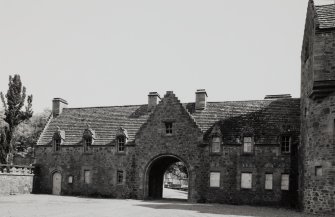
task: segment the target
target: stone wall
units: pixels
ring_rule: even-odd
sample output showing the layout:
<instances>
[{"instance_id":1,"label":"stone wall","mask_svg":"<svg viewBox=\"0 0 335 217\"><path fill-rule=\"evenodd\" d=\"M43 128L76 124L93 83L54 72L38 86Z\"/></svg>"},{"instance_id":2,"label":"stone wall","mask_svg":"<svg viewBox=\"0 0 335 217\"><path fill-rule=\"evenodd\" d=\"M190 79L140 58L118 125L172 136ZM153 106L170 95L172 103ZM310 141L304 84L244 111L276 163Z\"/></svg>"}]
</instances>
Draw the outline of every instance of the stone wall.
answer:
<instances>
[{"instance_id":1,"label":"stone wall","mask_svg":"<svg viewBox=\"0 0 335 217\"><path fill-rule=\"evenodd\" d=\"M314 213L335 213L335 207L335 129L335 94L333 93L327 96L316 98L310 97L312 92L315 91L314 82L328 82L335 79L335 30L321 30L316 27L315 20L315 13L312 2L310 2L307 14L304 40L302 52L301 77L301 143L299 147L299 153L300 193L301 206L304 211Z\"/></svg>"},{"instance_id":2,"label":"stone wall","mask_svg":"<svg viewBox=\"0 0 335 217\"><path fill-rule=\"evenodd\" d=\"M106 145L91 145L85 152L83 144L61 146L61 151L55 152L51 144L36 146L36 157L38 178L35 191L41 193L52 193L52 177L55 172L61 173L61 195L86 195L125 198L145 199L151 196L156 197L161 195L150 195L150 173L158 179L165 172L166 166L173 162L183 161L187 167L189 174L189 201L198 202L215 202L237 204L247 204L289 206L296 204L297 186L297 170L296 149L299 142L299 99L287 99L268 101L264 109L257 109L255 113L248 111L242 115L233 117L217 123L223 134L223 140L220 153L211 153L207 132L202 132L190 113L186 109L172 92L167 93L151 114L147 121L137 132L134 143L127 144L125 153L118 153L114 142ZM254 143L254 152L250 154L243 154L243 146L241 140L237 143L232 144L232 139L240 138L245 130L253 132ZM292 137L291 151L288 155L280 152L280 136L284 133ZM248 190L241 189L241 172L253 172L253 188ZM220 172L220 187L209 187L210 171ZM281 177L283 173L290 174L290 186L288 191L281 190ZM266 173L273 173L273 190L265 190L264 182ZM92 170L92 179L90 184L84 184L84 170ZM117 183L117 171L125 171L124 183ZM172 135L166 135L166 122L172 123ZM69 184L69 177L73 177L73 181Z\"/></svg>"},{"instance_id":3,"label":"stone wall","mask_svg":"<svg viewBox=\"0 0 335 217\"><path fill-rule=\"evenodd\" d=\"M33 167L19 166L5 165L1 165L0 163L0 195L7 195L24 194L28 194L32 192L34 175L32 171Z\"/></svg>"}]
</instances>

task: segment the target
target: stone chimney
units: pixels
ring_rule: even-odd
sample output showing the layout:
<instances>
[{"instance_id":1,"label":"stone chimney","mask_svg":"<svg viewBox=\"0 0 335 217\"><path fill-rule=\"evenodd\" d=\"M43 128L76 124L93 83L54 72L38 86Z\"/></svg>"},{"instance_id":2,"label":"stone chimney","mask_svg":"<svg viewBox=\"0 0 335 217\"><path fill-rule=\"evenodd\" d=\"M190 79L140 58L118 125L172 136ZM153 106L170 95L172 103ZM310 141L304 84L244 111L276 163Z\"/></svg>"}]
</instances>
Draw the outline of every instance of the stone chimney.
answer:
<instances>
[{"instance_id":1,"label":"stone chimney","mask_svg":"<svg viewBox=\"0 0 335 217\"><path fill-rule=\"evenodd\" d=\"M158 103L158 99L161 99L158 93L156 92L149 92L148 99L148 110L149 112L153 110L156 106Z\"/></svg>"},{"instance_id":2,"label":"stone chimney","mask_svg":"<svg viewBox=\"0 0 335 217\"><path fill-rule=\"evenodd\" d=\"M61 98L54 98L52 102L52 111L53 117L55 117L59 116L62 112L63 108L66 108L68 104L67 101Z\"/></svg>"},{"instance_id":3,"label":"stone chimney","mask_svg":"<svg viewBox=\"0 0 335 217\"><path fill-rule=\"evenodd\" d=\"M196 95L195 108L197 110L202 110L206 109L207 95L206 91L204 90L206 89L199 89L196 91Z\"/></svg>"}]
</instances>

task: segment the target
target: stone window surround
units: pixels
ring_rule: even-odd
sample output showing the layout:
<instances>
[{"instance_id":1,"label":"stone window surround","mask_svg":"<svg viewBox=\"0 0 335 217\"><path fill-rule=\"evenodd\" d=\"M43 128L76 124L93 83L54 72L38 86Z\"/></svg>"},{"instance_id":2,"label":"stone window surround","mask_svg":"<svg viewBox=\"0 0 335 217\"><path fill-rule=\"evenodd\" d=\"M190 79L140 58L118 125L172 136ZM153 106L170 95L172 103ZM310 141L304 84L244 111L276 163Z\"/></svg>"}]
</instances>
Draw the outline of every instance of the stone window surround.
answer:
<instances>
[{"instance_id":1,"label":"stone window surround","mask_svg":"<svg viewBox=\"0 0 335 217\"><path fill-rule=\"evenodd\" d=\"M289 173L282 173L281 176L281 185L280 189L283 191L288 191L290 187L289 188L290 184L290 177ZM287 177L287 185L288 186L284 185L285 184L284 181L285 181L284 178L285 177Z\"/></svg>"},{"instance_id":2,"label":"stone window surround","mask_svg":"<svg viewBox=\"0 0 335 217\"><path fill-rule=\"evenodd\" d=\"M92 183L92 170L86 169L84 169L83 174L84 184L88 185Z\"/></svg>"},{"instance_id":3,"label":"stone window surround","mask_svg":"<svg viewBox=\"0 0 335 217\"><path fill-rule=\"evenodd\" d=\"M69 175L68 178L68 184L71 184L72 185L74 180L74 176L73 175Z\"/></svg>"},{"instance_id":4,"label":"stone window surround","mask_svg":"<svg viewBox=\"0 0 335 217\"><path fill-rule=\"evenodd\" d=\"M314 173L315 177L322 177L323 175L323 167L321 165L317 165L316 167L315 165L315 175Z\"/></svg>"},{"instance_id":5,"label":"stone window surround","mask_svg":"<svg viewBox=\"0 0 335 217\"><path fill-rule=\"evenodd\" d=\"M54 134L52 138L53 148L54 152L58 152L61 151L61 147L63 144L65 140L65 131L60 129L61 128L57 126L57 130L54 133Z\"/></svg>"},{"instance_id":6,"label":"stone window surround","mask_svg":"<svg viewBox=\"0 0 335 217\"><path fill-rule=\"evenodd\" d=\"M292 141L292 137L291 134L282 134L280 137L280 148L281 154L290 154L291 152ZM287 148L286 146L284 152L283 150L283 145L287 146L288 144L288 150L287 152ZM288 141L287 139L288 137Z\"/></svg>"},{"instance_id":7,"label":"stone window surround","mask_svg":"<svg viewBox=\"0 0 335 217\"><path fill-rule=\"evenodd\" d=\"M273 180L274 174L270 172L265 172L264 179L264 189L267 191L271 191L273 190L274 178ZM266 177L269 175L271 175L271 188L268 188L267 185L267 181Z\"/></svg>"},{"instance_id":8,"label":"stone window surround","mask_svg":"<svg viewBox=\"0 0 335 217\"><path fill-rule=\"evenodd\" d=\"M165 135L172 135L173 133L173 121L164 121L165 129Z\"/></svg>"},{"instance_id":9,"label":"stone window surround","mask_svg":"<svg viewBox=\"0 0 335 217\"><path fill-rule=\"evenodd\" d=\"M119 153L125 153L126 149L126 144L127 138L124 136L120 135L116 137L116 152Z\"/></svg>"},{"instance_id":10,"label":"stone window surround","mask_svg":"<svg viewBox=\"0 0 335 217\"><path fill-rule=\"evenodd\" d=\"M209 174L209 187L212 188L220 188L221 184L221 172L218 170L211 170ZM219 174L218 186L212 186L211 181L211 175L213 174Z\"/></svg>"},{"instance_id":11,"label":"stone window surround","mask_svg":"<svg viewBox=\"0 0 335 217\"><path fill-rule=\"evenodd\" d=\"M254 145L255 147L254 136L251 134L246 134L242 136L242 154L245 155L253 155L254 153L254 148L255 150ZM251 146L251 150L250 152L246 151L245 150L245 138L251 138L251 143L250 141Z\"/></svg>"},{"instance_id":12,"label":"stone window surround","mask_svg":"<svg viewBox=\"0 0 335 217\"><path fill-rule=\"evenodd\" d=\"M253 181L254 183L253 177L253 173L249 171L247 171L243 172L245 171L241 172L240 179L240 189L243 190L252 190L253 188ZM243 174L246 174L251 175L251 178L250 183L251 181L250 186L251 187L243 187L243 183L242 178L243 180Z\"/></svg>"},{"instance_id":13,"label":"stone window surround","mask_svg":"<svg viewBox=\"0 0 335 217\"><path fill-rule=\"evenodd\" d=\"M55 138L54 137L53 142L54 151L57 152L61 151L61 143L62 143L60 138Z\"/></svg>"},{"instance_id":14,"label":"stone window surround","mask_svg":"<svg viewBox=\"0 0 335 217\"><path fill-rule=\"evenodd\" d=\"M119 185L123 185L125 181L125 171L120 169L116 171L116 184Z\"/></svg>"},{"instance_id":15,"label":"stone window surround","mask_svg":"<svg viewBox=\"0 0 335 217\"><path fill-rule=\"evenodd\" d=\"M210 154L213 155L222 155L222 139L221 137L217 135L213 135L210 139L210 145L209 150L210 148ZM219 151L215 152L213 150L214 139L219 139Z\"/></svg>"}]
</instances>

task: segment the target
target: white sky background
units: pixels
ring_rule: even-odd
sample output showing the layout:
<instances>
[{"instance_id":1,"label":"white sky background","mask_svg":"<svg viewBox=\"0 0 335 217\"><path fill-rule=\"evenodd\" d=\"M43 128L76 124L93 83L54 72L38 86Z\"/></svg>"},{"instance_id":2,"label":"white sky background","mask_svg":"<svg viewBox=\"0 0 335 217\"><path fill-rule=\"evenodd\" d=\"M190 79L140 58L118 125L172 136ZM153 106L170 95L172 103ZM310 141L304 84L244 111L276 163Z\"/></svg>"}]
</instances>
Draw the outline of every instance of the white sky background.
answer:
<instances>
[{"instance_id":1,"label":"white sky background","mask_svg":"<svg viewBox=\"0 0 335 217\"><path fill-rule=\"evenodd\" d=\"M42 0L0 0L0 91L6 92L8 88L8 75L16 73L20 74L22 82L27 88L27 92L34 95L33 108L37 113L50 106L53 97L62 97L68 101L70 107L102 106L115 105L146 104L149 91L157 91L163 96L167 90L173 90L182 102L194 102L196 89L203 88L207 90L209 101L263 99L266 94L274 94L291 93L295 98L300 96L300 55L308 0L165 0L124 0L120 1L106 0L56 0L52 1Z\"/></svg>"}]
</instances>

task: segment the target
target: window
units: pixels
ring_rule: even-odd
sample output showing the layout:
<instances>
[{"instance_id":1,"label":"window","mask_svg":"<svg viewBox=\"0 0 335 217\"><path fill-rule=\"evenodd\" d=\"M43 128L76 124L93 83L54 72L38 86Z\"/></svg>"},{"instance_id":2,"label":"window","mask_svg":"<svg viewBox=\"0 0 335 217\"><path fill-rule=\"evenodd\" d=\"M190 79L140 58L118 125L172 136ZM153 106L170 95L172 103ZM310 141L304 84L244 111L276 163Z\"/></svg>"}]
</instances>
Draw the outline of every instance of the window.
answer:
<instances>
[{"instance_id":1,"label":"window","mask_svg":"<svg viewBox=\"0 0 335 217\"><path fill-rule=\"evenodd\" d=\"M281 177L281 190L289 190L289 174L282 174Z\"/></svg>"},{"instance_id":2,"label":"window","mask_svg":"<svg viewBox=\"0 0 335 217\"><path fill-rule=\"evenodd\" d=\"M84 141L85 141L84 150L87 151L88 151L88 147L92 145L92 138L85 138Z\"/></svg>"},{"instance_id":3,"label":"window","mask_svg":"<svg viewBox=\"0 0 335 217\"><path fill-rule=\"evenodd\" d=\"M85 141L86 146L88 146L92 145L92 138L86 138Z\"/></svg>"},{"instance_id":4,"label":"window","mask_svg":"<svg viewBox=\"0 0 335 217\"><path fill-rule=\"evenodd\" d=\"M68 179L68 183L71 184L73 183L73 176L69 176Z\"/></svg>"},{"instance_id":5,"label":"window","mask_svg":"<svg viewBox=\"0 0 335 217\"><path fill-rule=\"evenodd\" d=\"M242 173L241 176L241 188L246 189L251 189L252 187L252 173Z\"/></svg>"},{"instance_id":6,"label":"window","mask_svg":"<svg viewBox=\"0 0 335 217\"><path fill-rule=\"evenodd\" d=\"M117 184L122 184L124 179L124 172L122 171L117 171Z\"/></svg>"},{"instance_id":7,"label":"window","mask_svg":"<svg viewBox=\"0 0 335 217\"><path fill-rule=\"evenodd\" d=\"M221 139L218 137L214 137L212 138L211 151L215 153L219 153L221 148Z\"/></svg>"},{"instance_id":8,"label":"window","mask_svg":"<svg viewBox=\"0 0 335 217\"><path fill-rule=\"evenodd\" d=\"M166 133L167 135L171 135L172 133L172 122L165 122Z\"/></svg>"},{"instance_id":9,"label":"window","mask_svg":"<svg viewBox=\"0 0 335 217\"><path fill-rule=\"evenodd\" d=\"M290 153L290 149L291 137L289 136L282 136L281 139L281 152L284 153Z\"/></svg>"},{"instance_id":10,"label":"window","mask_svg":"<svg viewBox=\"0 0 335 217\"><path fill-rule=\"evenodd\" d=\"M315 176L318 176L319 177L323 175L323 173L322 166L316 166L315 169Z\"/></svg>"},{"instance_id":11,"label":"window","mask_svg":"<svg viewBox=\"0 0 335 217\"><path fill-rule=\"evenodd\" d=\"M220 172L210 172L210 187L220 187Z\"/></svg>"},{"instance_id":12,"label":"window","mask_svg":"<svg viewBox=\"0 0 335 217\"><path fill-rule=\"evenodd\" d=\"M243 148L243 152L246 153L252 153L252 137L244 137Z\"/></svg>"},{"instance_id":13,"label":"window","mask_svg":"<svg viewBox=\"0 0 335 217\"><path fill-rule=\"evenodd\" d=\"M91 182L91 171L89 170L84 170L84 183L86 184L90 184Z\"/></svg>"},{"instance_id":14,"label":"window","mask_svg":"<svg viewBox=\"0 0 335 217\"><path fill-rule=\"evenodd\" d=\"M56 151L60 151L61 139L54 139L54 150Z\"/></svg>"},{"instance_id":15,"label":"window","mask_svg":"<svg viewBox=\"0 0 335 217\"><path fill-rule=\"evenodd\" d=\"M265 189L268 190L272 190L273 188L273 174L265 174Z\"/></svg>"},{"instance_id":16,"label":"window","mask_svg":"<svg viewBox=\"0 0 335 217\"><path fill-rule=\"evenodd\" d=\"M123 136L119 136L117 139L118 152L124 152L125 150L125 137Z\"/></svg>"}]
</instances>

